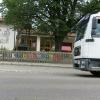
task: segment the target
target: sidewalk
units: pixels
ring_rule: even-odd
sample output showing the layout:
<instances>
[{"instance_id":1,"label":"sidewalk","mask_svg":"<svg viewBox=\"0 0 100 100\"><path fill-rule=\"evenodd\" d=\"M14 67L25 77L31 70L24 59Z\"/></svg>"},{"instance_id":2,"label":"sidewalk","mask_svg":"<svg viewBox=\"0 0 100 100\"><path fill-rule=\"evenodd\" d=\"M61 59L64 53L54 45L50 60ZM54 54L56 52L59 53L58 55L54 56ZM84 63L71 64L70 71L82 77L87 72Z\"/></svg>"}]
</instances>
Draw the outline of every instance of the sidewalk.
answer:
<instances>
[{"instance_id":1,"label":"sidewalk","mask_svg":"<svg viewBox=\"0 0 100 100\"><path fill-rule=\"evenodd\" d=\"M14 65L27 66L31 66L35 67L33 66L44 67L65 67L63 68L67 67L65 68L71 68L72 66L72 64L60 64L54 63L56 64L48 63L38 63L24 62L12 62L2 61L1 60L0 65Z\"/></svg>"}]
</instances>

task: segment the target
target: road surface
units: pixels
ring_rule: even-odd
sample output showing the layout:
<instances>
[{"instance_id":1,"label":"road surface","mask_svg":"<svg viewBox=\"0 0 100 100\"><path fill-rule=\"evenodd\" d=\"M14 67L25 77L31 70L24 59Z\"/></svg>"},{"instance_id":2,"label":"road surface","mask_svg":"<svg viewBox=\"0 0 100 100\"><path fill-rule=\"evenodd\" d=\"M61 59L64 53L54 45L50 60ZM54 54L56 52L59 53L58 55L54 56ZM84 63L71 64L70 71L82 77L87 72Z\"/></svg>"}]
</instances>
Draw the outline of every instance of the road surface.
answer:
<instances>
[{"instance_id":1,"label":"road surface","mask_svg":"<svg viewBox=\"0 0 100 100\"><path fill-rule=\"evenodd\" d=\"M100 100L100 78L92 76L89 72L82 72L78 70L73 69L73 68L47 67L40 66L40 67L25 66L11 65L0 65L0 100Z\"/></svg>"}]
</instances>

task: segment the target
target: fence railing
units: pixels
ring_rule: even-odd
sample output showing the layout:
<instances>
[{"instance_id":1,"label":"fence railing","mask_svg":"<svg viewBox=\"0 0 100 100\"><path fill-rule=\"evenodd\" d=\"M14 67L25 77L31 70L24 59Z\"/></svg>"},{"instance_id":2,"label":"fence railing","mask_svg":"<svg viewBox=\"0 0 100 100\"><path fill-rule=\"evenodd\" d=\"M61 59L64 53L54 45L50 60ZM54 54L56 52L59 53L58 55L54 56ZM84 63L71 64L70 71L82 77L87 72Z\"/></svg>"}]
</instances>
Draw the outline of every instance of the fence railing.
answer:
<instances>
[{"instance_id":1,"label":"fence railing","mask_svg":"<svg viewBox=\"0 0 100 100\"><path fill-rule=\"evenodd\" d=\"M44 63L66 63L64 64L68 63L71 63L72 61L72 55L70 52L69 54L61 52L39 52L25 51L0 51L0 61L7 61L22 62L29 62Z\"/></svg>"}]
</instances>

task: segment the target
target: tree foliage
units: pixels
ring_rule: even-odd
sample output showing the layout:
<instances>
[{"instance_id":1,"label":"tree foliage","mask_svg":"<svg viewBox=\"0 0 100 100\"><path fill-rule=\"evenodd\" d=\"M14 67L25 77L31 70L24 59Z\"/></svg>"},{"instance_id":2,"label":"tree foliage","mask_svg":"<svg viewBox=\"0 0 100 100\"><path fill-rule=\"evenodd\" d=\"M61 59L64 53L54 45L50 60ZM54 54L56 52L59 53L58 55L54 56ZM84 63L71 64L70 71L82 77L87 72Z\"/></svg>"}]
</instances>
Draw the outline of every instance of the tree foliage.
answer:
<instances>
[{"instance_id":1,"label":"tree foliage","mask_svg":"<svg viewBox=\"0 0 100 100\"><path fill-rule=\"evenodd\" d=\"M87 2L80 7L80 12L83 14L81 15L86 15L87 13L91 13L95 12L100 11L100 0L90 0L90 2Z\"/></svg>"},{"instance_id":2,"label":"tree foliage","mask_svg":"<svg viewBox=\"0 0 100 100\"><path fill-rule=\"evenodd\" d=\"M9 24L11 24L15 26L15 28L23 28L24 27L31 28L32 20L35 16L34 11L35 11L34 8L34 1L30 0L3 0L3 6L5 6L5 10L6 9L4 13L5 17L4 15L5 19L5 21Z\"/></svg>"}]
</instances>

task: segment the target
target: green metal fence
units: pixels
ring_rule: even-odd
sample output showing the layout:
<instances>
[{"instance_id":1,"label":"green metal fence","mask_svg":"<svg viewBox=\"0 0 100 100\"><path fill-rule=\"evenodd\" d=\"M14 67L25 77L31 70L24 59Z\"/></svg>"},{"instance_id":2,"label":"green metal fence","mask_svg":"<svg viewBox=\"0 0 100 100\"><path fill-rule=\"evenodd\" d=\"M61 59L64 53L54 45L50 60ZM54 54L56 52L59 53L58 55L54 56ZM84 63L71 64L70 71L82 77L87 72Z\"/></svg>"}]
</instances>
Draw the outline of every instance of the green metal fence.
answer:
<instances>
[{"instance_id":1,"label":"green metal fence","mask_svg":"<svg viewBox=\"0 0 100 100\"><path fill-rule=\"evenodd\" d=\"M39 52L25 51L0 51L0 61L7 61L22 62L29 62L44 63L66 63L64 64L68 63L71 63L72 61L72 55L70 52L69 54L61 52Z\"/></svg>"}]
</instances>

